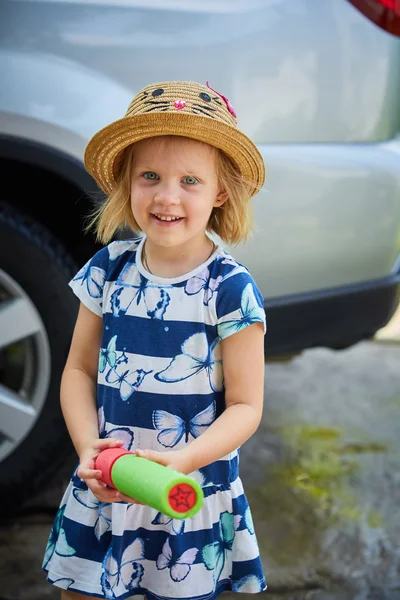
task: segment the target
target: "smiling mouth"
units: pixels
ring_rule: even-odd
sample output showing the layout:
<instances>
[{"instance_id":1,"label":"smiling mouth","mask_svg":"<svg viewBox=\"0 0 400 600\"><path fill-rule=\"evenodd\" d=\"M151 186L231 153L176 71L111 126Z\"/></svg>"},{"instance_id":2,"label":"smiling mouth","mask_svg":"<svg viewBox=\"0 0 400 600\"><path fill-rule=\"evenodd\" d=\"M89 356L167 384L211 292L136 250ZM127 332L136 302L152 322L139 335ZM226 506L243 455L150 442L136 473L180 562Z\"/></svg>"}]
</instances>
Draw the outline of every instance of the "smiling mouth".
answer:
<instances>
[{"instance_id":1,"label":"smiling mouth","mask_svg":"<svg viewBox=\"0 0 400 600\"><path fill-rule=\"evenodd\" d=\"M183 217L174 216L155 214L151 213L151 216L157 220L159 221L168 222L174 222L183 220Z\"/></svg>"}]
</instances>

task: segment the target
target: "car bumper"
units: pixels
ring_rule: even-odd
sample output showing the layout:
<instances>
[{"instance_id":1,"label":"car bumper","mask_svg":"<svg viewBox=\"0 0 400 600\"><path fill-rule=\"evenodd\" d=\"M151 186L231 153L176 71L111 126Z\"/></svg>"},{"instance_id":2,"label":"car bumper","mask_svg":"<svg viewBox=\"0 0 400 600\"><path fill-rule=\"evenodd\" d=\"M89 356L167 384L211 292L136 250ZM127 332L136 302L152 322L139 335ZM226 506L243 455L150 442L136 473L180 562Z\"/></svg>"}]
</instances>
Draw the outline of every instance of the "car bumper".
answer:
<instances>
[{"instance_id":1,"label":"car bumper","mask_svg":"<svg viewBox=\"0 0 400 600\"><path fill-rule=\"evenodd\" d=\"M288 297L265 300L268 330L265 339L265 353L267 357L286 355L314 347L326 347L334 349L343 349L363 340L372 338L376 332L387 324L397 309L400 299L400 267L395 272L383 279L306 294L301 294Z\"/></svg>"}]
</instances>

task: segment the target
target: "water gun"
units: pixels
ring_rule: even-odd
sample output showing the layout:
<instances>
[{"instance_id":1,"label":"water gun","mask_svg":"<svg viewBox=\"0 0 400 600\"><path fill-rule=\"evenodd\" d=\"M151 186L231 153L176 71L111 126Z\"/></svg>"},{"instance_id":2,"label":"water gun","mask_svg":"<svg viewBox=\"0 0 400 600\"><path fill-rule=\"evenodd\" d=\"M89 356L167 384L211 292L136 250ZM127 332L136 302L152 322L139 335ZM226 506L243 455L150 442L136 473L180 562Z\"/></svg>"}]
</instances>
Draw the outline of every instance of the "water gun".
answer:
<instances>
[{"instance_id":1,"label":"water gun","mask_svg":"<svg viewBox=\"0 0 400 600\"><path fill-rule=\"evenodd\" d=\"M199 511L203 503L204 497L203 491L197 481L192 478L170 468L140 456L122 448L110 448L103 450L96 458L94 467L102 472L101 480L109 486L153 508L166 515L179 519L185 519L192 516Z\"/></svg>"}]
</instances>

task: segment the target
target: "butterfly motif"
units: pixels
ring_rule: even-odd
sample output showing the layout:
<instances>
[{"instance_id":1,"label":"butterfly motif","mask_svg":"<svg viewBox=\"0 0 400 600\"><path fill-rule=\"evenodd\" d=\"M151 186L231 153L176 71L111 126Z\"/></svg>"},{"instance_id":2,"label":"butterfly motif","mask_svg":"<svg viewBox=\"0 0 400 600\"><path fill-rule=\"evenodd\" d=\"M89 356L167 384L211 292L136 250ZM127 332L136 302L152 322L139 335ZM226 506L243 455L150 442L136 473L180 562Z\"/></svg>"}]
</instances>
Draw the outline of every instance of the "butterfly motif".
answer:
<instances>
[{"instance_id":1,"label":"butterfly motif","mask_svg":"<svg viewBox=\"0 0 400 600\"><path fill-rule=\"evenodd\" d=\"M100 438L105 438L114 437L118 439L123 441L123 449L130 450L132 446L134 438L133 432L127 427L119 427L111 429L107 433L106 428L104 410L101 406L98 411L98 416L99 434Z\"/></svg>"},{"instance_id":2,"label":"butterfly motif","mask_svg":"<svg viewBox=\"0 0 400 600\"><path fill-rule=\"evenodd\" d=\"M135 281L137 270L135 262L129 262L124 266L118 276L116 281L116 285L128 288L133 287L131 282Z\"/></svg>"},{"instance_id":3,"label":"butterfly motif","mask_svg":"<svg viewBox=\"0 0 400 600\"><path fill-rule=\"evenodd\" d=\"M236 532L239 529L241 521L242 521L242 515L238 514L235 514L234 517L234 528Z\"/></svg>"},{"instance_id":4,"label":"butterfly motif","mask_svg":"<svg viewBox=\"0 0 400 600\"><path fill-rule=\"evenodd\" d=\"M111 369L123 363L128 363L128 358L124 351L120 352L118 357L118 353L116 350L117 334L110 339L106 349L100 348L99 363L99 372L104 372L108 364Z\"/></svg>"},{"instance_id":5,"label":"butterfly motif","mask_svg":"<svg viewBox=\"0 0 400 600\"><path fill-rule=\"evenodd\" d=\"M161 570L166 568L170 568L170 576L174 582L180 582L186 578L191 570L191 565L193 564L198 552L198 548L192 548L185 551L180 557L173 561L173 557L169 542L169 539L167 539L162 549L161 553L158 557L156 563L157 568Z\"/></svg>"},{"instance_id":6,"label":"butterfly motif","mask_svg":"<svg viewBox=\"0 0 400 600\"><path fill-rule=\"evenodd\" d=\"M111 529L111 504L109 503L100 502L89 490L85 490L74 487L73 490L73 496L79 503L89 509L97 511L98 516L95 523L94 530L95 535L98 541L102 536L102 535Z\"/></svg>"},{"instance_id":7,"label":"butterfly motif","mask_svg":"<svg viewBox=\"0 0 400 600\"><path fill-rule=\"evenodd\" d=\"M221 353L219 338L215 339L209 347L206 334L202 332L193 335L184 341L181 347L182 353L174 357L167 368L155 374L155 379L163 382L170 383L181 381L205 371L207 375L211 389L215 392L223 390L223 377Z\"/></svg>"},{"instance_id":8,"label":"butterfly motif","mask_svg":"<svg viewBox=\"0 0 400 600\"><path fill-rule=\"evenodd\" d=\"M171 524L172 531L177 535L183 533L185 525L185 521L181 519L176 519L168 516L160 512L159 511L154 519L153 518L152 524L157 525L167 525Z\"/></svg>"},{"instance_id":9,"label":"butterfly motif","mask_svg":"<svg viewBox=\"0 0 400 600\"><path fill-rule=\"evenodd\" d=\"M75 580L71 578L60 578L53 581L53 584L58 585L56 586L64 590L68 590L73 583L75 583Z\"/></svg>"},{"instance_id":10,"label":"butterfly motif","mask_svg":"<svg viewBox=\"0 0 400 600\"><path fill-rule=\"evenodd\" d=\"M199 482L202 487L206 487L210 486L215 485L210 472L209 465L206 466L199 469L198 470L199 476L201 477L201 481Z\"/></svg>"},{"instance_id":11,"label":"butterfly motif","mask_svg":"<svg viewBox=\"0 0 400 600\"><path fill-rule=\"evenodd\" d=\"M103 593L105 598L114 600L129 591L131 591L139 586L144 574L144 567L140 563L144 558L144 543L141 538L137 538L136 540L126 547L119 562L112 556L112 546L110 546L103 561L102 568L101 584Z\"/></svg>"},{"instance_id":12,"label":"butterfly motif","mask_svg":"<svg viewBox=\"0 0 400 600\"><path fill-rule=\"evenodd\" d=\"M254 574L250 574L242 578L238 581L232 583L232 591L236 592L251 593L257 593L262 591L266 588L264 578Z\"/></svg>"},{"instance_id":13,"label":"butterfly motif","mask_svg":"<svg viewBox=\"0 0 400 600\"><path fill-rule=\"evenodd\" d=\"M251 513L250 507L247 507L247 508L244 514L243 519L246 527L251 535L254 535L255 531L254 529L254 525Z\"/></svg>"},{"instance_id":14,"label":"butterfly motif","mask_svg":"<svg viewBox=\"0 0 400 600\"><path fill-rule=\"evenodd\" d=\"M228 279L232 276L235 275L240 272L245 272L244 267L233 258L226 254L226 255L221 258L218 259L221 265L228 265L234 268L232 268L232 269L225 273L225 274L222 279L224 281Z\"/></svg>"},{"instance_id":15,"label":"butterfly motif","mask_svg":"<svg viewBox=\"0 0 400 600\"><path fill-rule=\"evenodd\" d=\"M157 437L158 442L167 448L171 448L178 444L184 434L186 444L189 438L189 434L196 438L202 434L211 424L215 420L216 408L214 400L209 406L189 420L162 410L157 410L153 412L152 420L154 428L160 431Z\"/></svg>"},{"instance_id":16,"label":"butterfly motif","mask_svg":"<svg viewBox=\"0 0 400 600\"><path fill-rule=\"evenodd\" d=\"M110 369L105 378L107 382L113 385L118 383L120 391L120 396L123 401L128 400L133 393L138 390L144 379L147 375L153 372L152 370L148 371L141 369L137 369L133 371L127 370L120 374L114 369ZM131 378L136 374L135 379Z\"/></svg>"},{"instance_id":17,"label":"butterfly motif","mask_svg":"<svg viewBox=\"0 0 400 600\"><path fill-rule=\"evenodd\" d=\"M248 283L242 292L240 313L241 311L241 317L236 319L230 319L219 323L218 328L218 333L222 339L232 334L240 331L250 325L256 322L260 322L264 323L265 319L265 310L259 306L257 302L252 284Z\"/></svg>"},{"instance_id":18,"label":"butterfly motif","mask_svg":"<svg viewBox=\"0 0 400 600\"><path fill-rule=\"evenodd\" d=\"M82 285L86 284L87 290L89 294L92 298L101 298L102 296L105 281L106 277L106 273L103 269L99 267L93 266L89 262L80 269L72 280L77 282L80 281Z\"/></svg>"},{"instance_id":19,"label":"butterfly motif","mask_svg":"<svg viewBox=\"0 0 400 600\"><path fill-rule=\"evenodd\" d=\"M68 544L65 532L62 526L66 506L65 504L58 509L50 534L45 553L43 564L43 569L47 566L54 553L60 556L67 557L72 556L77 552L74 548Z\"/></svg>"},{"instance_id":20,"label":"butterfly motif","mask_svg":"<svg viewBox=\"0 0 400 600\"><path fill-rule=\"evenodd\" d=\"M255 531L252 517L250 507L247 507L243 515L237 514L234 516L235 530L237 531L243 522L245 528L249 531L250 535L254 535Z\"/></svg>"},{"instance_id":21,"label":"butterfly motif","mask_svg":"<svg viewBox=\"0 0 400 600\"><path fill-rule=\"evenodd\" d=\"M220 539L203 547L202 552L202 559L207 569L213 571L214 582L217 583L224 567L227 554L232 551L232 547L235 533L234 524L234 516L226 511L220 515L219 527Z\"/></svg>"},{"instance_id":22,"label":"butterfly motif","mask_svg":"<svg viewBox=\"0 0 400 600\"><path fill-rule=\"evenodd\" d=\"M145 297L145 302L147 311L147 315L152 319L162 320L167 308L170 303L170 296L163 288L159 288L159 293L157 298L154 293L150 298Z\"/></svg>"},{"instance_id":23,"label":"butterfly motif","mask_svg":"<svg viewBox=\"0 0 400 600\"><path fill-rule=\"evenodd\" d=\"M173 286L160 286L151 282L140 274L140 280L138 286L127 282L133 281L133 270L134 265L127 265L122 271L116 283L119 287L111 294L111 307L113 315L117 317L126 313L129 308L135 300L138 306L143 300L145 306L147 315L152 319L157 319L162 320L170 302L170 297L166 289Z\"/></svg>"},{"instance_id":24,"label":"butterfly motif","mask_svg":"<svg viewBox=\"0 0 400 600\"><path fill-rule=\"evenodd\" d=\"M240 266L239 264L234 258L227 254L224 254L221 260L221 264L225 265L230 265L235 267L239 267Z\"/></svg>"},{"instance_id":25,"label":"butterfly motif","mask_svg":"<svg viewBox=\"0 0 400 600\"><path fill-rule=\"evenodd\" d=\"M188 295L194 295L198 293L202 290L205 290L203 302L207 307L214 294L217 290L222 280L222 276L218 276L216 279L210 278L210 272L207 266L201 273L192 277L186 282L185 289L185 293Z\"/></svg>"},{"instance_id":26,"label":"butterfly motif","mask_svg":"<svg viewBox=\"0 0 400 600\"><path fill-rule=\"evenodd\" d=\"M110 339L106 349L100 348L99 365L99 370L102 374L105 371L107 364L112 368L116 367L117 361L117 355L116 348L117 334Z\"/></svg>"},{"instance_id":27,"label":"butterfly motif","mask_svg":"<svg viewBox=\"0 0 400 600\"><path fill-rule=\"evenodd\" d=\"M120 256L128 249L132 247L133 249L133 239L127 240L116 240L109 244L108 249L110 260L114 260Z\"/></svg>"}]
</instances>

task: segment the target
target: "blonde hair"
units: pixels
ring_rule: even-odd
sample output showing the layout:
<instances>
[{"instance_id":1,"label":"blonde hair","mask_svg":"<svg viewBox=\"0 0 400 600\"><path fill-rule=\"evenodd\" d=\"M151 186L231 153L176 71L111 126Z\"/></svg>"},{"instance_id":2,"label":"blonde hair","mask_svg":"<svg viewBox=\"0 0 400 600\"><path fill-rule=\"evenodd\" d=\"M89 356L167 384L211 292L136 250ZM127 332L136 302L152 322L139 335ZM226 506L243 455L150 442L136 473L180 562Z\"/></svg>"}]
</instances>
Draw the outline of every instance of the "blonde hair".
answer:
<instances>
[{"instance_id":1,"label":"blonde hair","mask_svg":"<svg viewBox=\"0 0 400 600\"><path fill-rule=\"evenodd\" d=\"M251 187L241 175L235 163L223 151L210 146L216 153L216 170L218 181L222 190L227 193L227 199L221 207L213 207L207 226L207 231L216 233L221 239L229 244L236 245L242 243L250 236L253 223L253 216L250 191ZM117 231L128 227L135 232L139 232L140 228L135 219L131 209L130 195L131 191L131 177L135 144L131 144L123 153L119 161L119 173L117 179L117 184L111 193L89 217L86 230L95 229L97 241L106 244L110 242ZM180 136L162 136L178 138Z\"/></svg>"}]
</instances>

